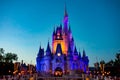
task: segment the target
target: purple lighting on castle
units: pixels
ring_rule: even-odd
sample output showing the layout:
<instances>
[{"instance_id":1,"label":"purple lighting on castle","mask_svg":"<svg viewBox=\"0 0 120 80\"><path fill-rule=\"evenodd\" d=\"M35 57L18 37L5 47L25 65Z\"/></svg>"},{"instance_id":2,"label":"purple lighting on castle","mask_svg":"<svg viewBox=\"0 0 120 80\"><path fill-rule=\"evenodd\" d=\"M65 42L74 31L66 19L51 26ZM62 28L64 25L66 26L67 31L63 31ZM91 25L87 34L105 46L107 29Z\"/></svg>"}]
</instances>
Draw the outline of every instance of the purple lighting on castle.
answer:
<instances>
[{"instance_id":1,"label":"purple lighting on castle","mask_svg":"<svg viewBox=\"0 0 120 80\"><path fill-rule=\"evenodd\" d=\"M45 51L40 47L37 58L36 59L36 63L37 71L39 72L43 71L41 72L46 72L54 74L59 70L62 72L59 72L65 74L65 73L77 70L79 70L86 73L86 72L88 69L89 60L85 53L85 51L83 51L83 55L82 58L80 52L78 52L75 45L74 46L74 41L70 27L69 28L68 30L68 16L67 11L65 6L65 11L63 25L64 26L62 29L62 25L59 26L55 29L54 30L52 36L52 51L49 44L49 41L48 43L46 51Z\"/></svg>"}]
</instances>

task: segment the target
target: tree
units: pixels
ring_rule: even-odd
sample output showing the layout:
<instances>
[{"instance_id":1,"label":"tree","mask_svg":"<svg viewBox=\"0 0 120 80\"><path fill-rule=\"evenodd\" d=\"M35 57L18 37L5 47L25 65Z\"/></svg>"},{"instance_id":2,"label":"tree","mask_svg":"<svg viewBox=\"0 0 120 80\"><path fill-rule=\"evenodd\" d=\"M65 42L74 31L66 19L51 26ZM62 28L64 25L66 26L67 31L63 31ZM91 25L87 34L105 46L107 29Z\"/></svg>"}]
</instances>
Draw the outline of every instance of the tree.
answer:
<instances>
[{"instance_id":1,"label":"tree","mask_svg":"<svg viewBox=\"0 0 120 80\"><path fill-rule=\"evenodd\" d=\"M119 52L117 53L116 54L116 58L114 64L116 66L120 66L120 52Z\"/></svg>"},{"instance_id":2,"label":"tree","mask_svg":"<svg viewBox=\"0 0 120 80\"><path fill-rule=\"evenodd\" d=\"M3 56L4 54L4 49L2 48L0 48L0 62L3 62L4 58Z\"/></svg>"},{"instance_id":3,"label":"tree","mask_svg":"<svg viewBox=\"0 0 120 80\"><path fill-rule=\"evenodd\" d=\"M111 60L105 64L107 67L111 67L114 66L114 62L115 61Z\"/></svg>"},{"instance_id":4,"label":"tree","mask_svg":"<svg viewBox=\"0 0 120 80\"><path fill-rule=\"evenodd\" d=\"M14 68L14 66L13 61L18 59L17 54L13 53L3 53L5 52L3 48L0 48L0 75L8 75L13 74Z\"/></svg>"},{"instance_id":5,"label":"tree","mask_svg":"<svg viewBox=\"0 0 120 80\"><path fill-rule=\"evenodd\" d=\"M9 62L7 63L12 62L13 62L13 60L17 61L18 57L17 58L17 54L11 53L6 53L5 56L5 62Z\"/></svg>"}]
</instances>

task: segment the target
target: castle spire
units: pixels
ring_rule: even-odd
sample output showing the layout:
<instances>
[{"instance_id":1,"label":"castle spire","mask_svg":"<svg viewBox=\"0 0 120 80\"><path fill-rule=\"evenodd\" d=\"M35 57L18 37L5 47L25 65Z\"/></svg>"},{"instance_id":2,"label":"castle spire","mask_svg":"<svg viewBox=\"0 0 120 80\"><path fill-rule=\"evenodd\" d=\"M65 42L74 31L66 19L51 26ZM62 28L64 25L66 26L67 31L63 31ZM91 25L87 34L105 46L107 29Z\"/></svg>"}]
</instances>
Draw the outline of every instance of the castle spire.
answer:
<instances>
[{"instance_id":1,"label":"castle spire","mask_svg":"<svg viewBox=\"0 0 120 80\"><path fill-rule=\"evenodd\" d=\"M41 50L41 45L40 43L38 54L38 56L40 56Z\"/></svg>"},{"instance_id":2,"label":"castle spire","mask_svg":"<svg viewBox=\"0 0 120 80\"><path fill-rule=\"evenodd\" d=\"M79 51L79 57L81 60L81 53Z\"/></svg>"},{"instance_id":3,"label":"castle spire","mask_svg":"<svg viewBox=\"0 0 120 80\"><path fill-rule=\"evenodd\" d=\"M49 44L49 40L48 42L46 51L46 55L51 55L50 45Z\"/></svg>"},{"instance_id":4,"label":"castle spire","mask_svg":"<svg viewBox=\"0 0 120 80\"><path fill-rule=\"evenodd\" d=\"M84 48L83 51L83 57L86 57L86 54Z\"/></svg>"},{"instance_id":5,"label":"castle spire","mask_svg":"<svg viewBox=\"0 0 120 80\"><path fill-rule=\"evenodd\" d=\"M74 54L77 55L78 55L78 53L75 45Z\"/></svg>"},{"instance_id":6,"label":"castle spire","mask_svg":"<svg viewBox=\"0 0 120 80\"><path fill-rule=\"evenodd\" d=\"M79 59L81 59L81 53L79 48Z\"/></svg>"},{"instance_id":7,"label":"castle spire","mask_svg":"<svg viewBox=\"0 0 120 80\"><path fill-rule=\"evenodd\" d=\"M71 47L69 42L68 47L68 55L72 53Z\"/></svg>"},{"instance_id":8,"label":"castle spire","mask_svg":"<svg viewBox=\"0 0 120 80\"><path fill-rule=\"evenodd\" d=\"M69 33L71 33L71 27L69 25Z\"/></svg>"},{"instance_id":9,"label":"castle spire","mask_svg":"<svg viewBox=\"0 0 120 80\"><path fill-rule=\"evenodd\" d=\"M41 44L39 50L39 51L37 56L40 57L44 57L44 49L41 48Z\"/></svg>"},{"instance_id":10,"label":"castle spire","mask_svg":"<svg viewBox=\"0 0 120 80\"><path fill-rule=\"evenodd\" d=\"M66 4L66 3L65 1L65 6L64 17L68 16Z\"/></svg>"},{"instance_id":11,"label":"castle spire","mask_svg":"<svg viewBox=\"0 0 120 80\"><path fill-rule=\"evenodd\" d=\"M73 59L73 57L71 47L70 42L68 45L68 49L67 60L69 60Z\"/></svg>"},{"instance_id":12,"label":"castle spire","mask_svg":"<svg viewBox=\"0 0 120 80\"><path fill-rule=\"evenodd\" d=\"M66 7L66 3L65 3L64 16L63 25L64 23L64 31L65 33L68 32L68 15Z\"/></svg>"},{"instance_id":13,"label":"castle spire","mask_svg":"<svg viewBox=\"0 0 120 80\"><path fill-rule=\"evenodd\" d=\"M55 35L55 28L54 26L53 35Z\"/></svg>"}]
</instances>

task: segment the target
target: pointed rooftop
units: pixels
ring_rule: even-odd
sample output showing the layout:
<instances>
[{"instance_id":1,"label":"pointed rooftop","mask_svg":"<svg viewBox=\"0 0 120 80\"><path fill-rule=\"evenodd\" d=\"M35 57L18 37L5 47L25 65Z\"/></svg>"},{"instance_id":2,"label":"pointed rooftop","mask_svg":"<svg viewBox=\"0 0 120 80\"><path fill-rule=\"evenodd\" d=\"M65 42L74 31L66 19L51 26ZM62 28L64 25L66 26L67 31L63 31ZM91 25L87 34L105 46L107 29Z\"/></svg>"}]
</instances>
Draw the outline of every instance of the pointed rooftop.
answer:
<instances>
[{"instance_id":1,"label":"pointed rooftop","mask_svg":"<svg viewBox=\"0 0 120 80\"><path fill-rule=\"evenodd\" d=\"M63 25L64 23L64 33L67 34L68 30L68 21L69 23L68 19L68 15L66 7L66 3L65 3L64 16Z\"/></svg>"},{"instance_id":2,"label":"pointed rooftop","mask_svg":"<svg viewBox=\"0 0 120 80\"><path fill-rule=\"evenodd\" d=\"M64 13L64 17L68 16L66 4L66 3L65 1L65 5L64 9L65 7L64 11L65 9Z\"/></svg>"},{"instance_id":3,"label":"pointed rooftop","mask_svg":"<svg viewBox=\"0 0 120 80\"><path fill-rule=\"evenodd\" d=\"M44 55L44 49L41 48L41 44L39 50L37 57L38 56L39 57L43 57Z\"/></svg>"},{"instance_id":4,"label":"pointed rooftop","mask_svg":"<svg viewBox=\"0 0 120 80\"><path fill-rule=\"evenodd\" d=\"M74 54L77 55L78 55L78 53L75 45Z\"/></svg>"},{"instance_id":5,"label":"pointed rooftop","mask_svg":"<svg viewBox=\"0 0 120 80\"><path fill-rule=\"evenodd\" d=\"M81 59L81 54L79 50L79 59Z\"/></svg>"},{"instance_id":6,"label":"pointed rooftop","mask_svg":"<svg viewBox=\"0 0 120 80\"><path fill-rule=\"evenodd\" d=\"M71 33L71 27L69 25L69 33Z\"/></svg>"},{"instance_id":7,"label":"pointed rooftop","mask_svg":"<svg viewBox=\"0 0 120 80\"><path fill-rule=\"evenodd\" d=\"M46 52L51 52L50 45L49 44L49 40L48 42Z\"/></svg>"},{"instance_id":8,"label":"pointed rooftop","mask_svg":"<svg viewBox=\"0 0 120 80\"><path fill-rule=\"evenodd\" d=\"M83 57L86 57L86 54L84 48L83 51Z\"/></svg>"},{"instance_id":9,"label":"pointed rooftop","mask_svg":"<svg viewBox=\"0 0 120 80\"><path fill-rule=\"evenodd\" d=\"M72 37L71 41L74 41L74 38Z\"/></svg>"},{"instance_id":10,"label":"pointed rooftop","mask_svg":"<svg viewBox=\"0 0 120 80\"><path fill-rule=\"evenodd\" d=\"M68 47L68 54L73 52L72 51L71 47L69 42Z\"/></svg>"},{"instance_id":11,"label":"pointed rooftop","mask_svg":"<svg viewBox=\"0 0 120 80\"><path fill-rule=\"evenodd\" d=\"M53 35L55 35L55 31L56 33L55 28L54 26Z\"/></svg>"}]
</instances>

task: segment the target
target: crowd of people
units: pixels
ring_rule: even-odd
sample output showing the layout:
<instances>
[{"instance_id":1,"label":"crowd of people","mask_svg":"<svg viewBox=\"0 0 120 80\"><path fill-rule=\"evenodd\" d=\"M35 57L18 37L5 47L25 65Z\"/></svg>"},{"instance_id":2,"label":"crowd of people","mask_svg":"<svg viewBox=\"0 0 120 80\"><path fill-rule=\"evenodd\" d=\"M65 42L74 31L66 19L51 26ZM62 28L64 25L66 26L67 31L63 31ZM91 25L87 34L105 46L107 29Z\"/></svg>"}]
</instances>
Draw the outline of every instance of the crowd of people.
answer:
<instances>
[{"instance_id":1,"label":"crowd of people","mask_svg":"<svg viewBox=\"0 0 120 80\"><path fill-rule=\"evenodd\" d=\"M36 75L34 74L26 74L24 75L4 75L0 77L0 80L37 80Z\"/></svg>"},{"instance_id":2,"label":"crowd of people","mask_svg":"<svg viewBox=\"0 0 120 80\"><path fill-rule=\"evenodd\" d=\"M84 78L87 80L120 80L120 77L113 76L109 76L97 75L88 75Z\"/></svg>"},{"instance_id":3,"label":"crowd of people","mask_svg":"<svg viewBox=\"0 0 120 80\"><path fill-rule=\"evenodd\" d=\"M17 74L17 75L3 75L3 76L0 76L0 80L39 80L42 77L42 80L46 79L47 77L44 76L44 77L36 73L33 74L24 74L24 75ZM76 77L78 77L78 79L80 79L80 80L120 80L120 77L116 77L116 76L113 77L114 76L92 75L92 74L90 74L88 75L88 74L82 74L81 76L76 76ZM63 76L64 79L65 80L65 78L68 80L70 79L70 80L74 80L74 79L73 79L75 76L72 78L70 76L69 77L65 77ZM52 80L53 78L50 79L50 77L49 78L50 80ZM76 80L77 78L75 78L75 80ZM69 77L70 77L70 78ZM61 79L60 80L61 80Z\"/></svg>"}]
</instances>

